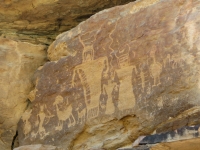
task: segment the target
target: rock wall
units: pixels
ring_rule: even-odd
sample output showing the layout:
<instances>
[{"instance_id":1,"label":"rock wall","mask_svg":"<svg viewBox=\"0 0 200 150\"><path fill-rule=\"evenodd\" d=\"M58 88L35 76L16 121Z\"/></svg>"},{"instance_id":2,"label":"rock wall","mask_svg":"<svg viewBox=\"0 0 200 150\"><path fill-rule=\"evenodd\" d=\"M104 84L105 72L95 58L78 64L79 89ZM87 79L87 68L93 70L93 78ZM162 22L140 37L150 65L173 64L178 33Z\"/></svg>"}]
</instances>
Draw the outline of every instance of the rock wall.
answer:
<instances>
[{"instance_id":1,"label":"rock wall","mask_svg":"<svg viewBox=\"0 0 200 150\"><path fill-rule=\"evenodd\" d=\"M48 56L51 61L45 64L43 68L37 71L37 82L32 101L32 108L27 110L20 121L18 129L20 145L39 144L48 144L60 147L66 149L87 149L102 148L111 150L131 144L139 136L153 133L166 131L170 128L179 128L182 126L200 123L195 115L199 113L198 107L200 103L199 98L200 94L199 90L200 86L199 75L199 54L200 49L199 40L199 11L200 1L189 0L141 0L131 4L115 7L101 12L93 16L73 29L58 36L48 49Z\"/></svg>"},{"instance_id":2,"label":"rock wall","mask_svg":"<svg viewBox=\"0 0 200 150\"><path fill-rule=\"evenodd\" d=\"M11 39L24 41L29 42L36 44L40 43L41 44L50 44L55 38L58 34L68 30L74 27L79 23L84 20L88 18L92 15L101 10L118 5L123 4L130 2L135 0L86 0L88 1L80 0L76 1L72 0L66 0L68 1L60 0L5 0L1 1L0 10L0 36L5 37Z\"/></svg>"},{"instance_id":3,"label":"rock wall","mask_svg":"<svg viewBox=\"0 0 200 150\"><path fill-rule=\"evenodd\" d=\"M28 96L29 92L33 89L33 85L32 81L34 72L38 67L46 62L46 47L41 45L35 45L27 43L13 41L11 40L0 38L0 149L3 150L11 149L11 145L14 137L16 133L17 124L22 114L25 110L27 106L28 102Z\"/></svg>"}]
</instances>

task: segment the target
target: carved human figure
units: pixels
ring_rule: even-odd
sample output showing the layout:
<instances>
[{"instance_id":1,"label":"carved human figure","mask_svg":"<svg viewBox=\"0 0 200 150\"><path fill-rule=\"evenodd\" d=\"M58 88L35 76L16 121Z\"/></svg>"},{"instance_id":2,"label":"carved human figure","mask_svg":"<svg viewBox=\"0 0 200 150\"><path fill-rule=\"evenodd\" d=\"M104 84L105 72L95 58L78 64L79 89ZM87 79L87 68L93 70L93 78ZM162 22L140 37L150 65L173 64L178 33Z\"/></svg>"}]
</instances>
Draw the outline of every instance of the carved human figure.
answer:
<instances>
[{"instance_id":1,"label":"carved human figure","mask_svg":"<svg viewBox=\"0 0 200 150\"><path fill-rule=\"evenodd\" d=\"M100 95L99 102L99 109L101 114L105 114L107 101L108 99L108 95L105 89L106 88L102 88L102 91Z\"/></svg>"},{"instance_id":2,"label":"carved human figure","mask_svg":"<svg viewBox=\"0 0 200 150\"><path fill-rule=\"evenodd\" d=\"M44 120L45 122L46 115L44 111L44 106L46 109L46 105L45 104L41 104L40 106L40 110L37 116L38 118L39 116L39 125L38 132L40 136L42 139L47 135L50 133L47 132L46 131L43 125L44 125Z\"/></svg>"},{"instance_id":3,"label":"carved human figure","mask_svg":"<svg viewBox=\"0 0 200 150\"><path fill-rule=\"evenodd\" d=\"M56 98L54 103L53 104L55 107L56 105L56 111L59 122L58 120L58 126L57 124L56 130L60 130L59 131L63 129L63 122L67 120L67 119L69 120L68 124L68 128L70 128L70 127L75 125L76 123L74 117L72 113L72 108L71 103L70 105L67 98L67 104L65 109L65 104L64 106L64 110L61 111L58 106L59 104L63 104L63 97L59 95ZM73 119L73 123L70 119L71 116Z\"/></svg>"},{"instance_id":4,"label":"carved human figure","mask_svg":"<svg viewBox=\"0 0 200 150\"><path fill-rule=\"evenodd\" d=\"M129 45L125 45L119 49L115 54L116 59L117 59L118 64L118 68L115 69L116 75L118 77L120 84L120 86L118 86L119 90L119 96L118 107L120 111L131 109L135 106L135 96L132 90L132 86L131 82L132 76L132 69L136 67L130 64L130 49ZM123 80L120 80L121 79Z\"/></svg>"},{"instance_id":5,"label":"carved human figure","mask_svg":"<svg viewBox=\"0 0 200 150\"><path fill-rule=\"evenodd\" d=\"M153 60L153 62L150 66L150 72L153 79L154 77L154 82L153 86L157 86L161 84L160 79L160 75L162 71L162 64L160 64L160 63L156 61L156 56L155 54L157 50L157 47L155 46L154 45L150 53L150 56Z\"/></svg>"},{"instance_id":6,"label":"carved human figure","mask_svg":"<svg viewBox=\"0 0 200 150\"><path fill-rule=\"evenodd\" d=\"M82 58L82 62L85 62L90 61L94 59L94 49L92 44L90 44L86 45L82 39L80 35L79 37L79 40L83 47Z\"/></svg>"},{"instance_id":7,"label":"carved human figure","mask_svg":"<svg viewBox=\"0 0 200 150\"><path fill-rule=\"evenodd\" d=\"M101 86L100 103L100 109L101 113L105 114L110 115L114 113L114 104L112 98L112 91L115 85L115 80L114 82L111 78L111 73L109 71L108 62L106 59L104 62L104 68L102 72L101 81Z\"/></svg>"},{"instance_id":8,"label":"carved human figure","mask_svg":"<svg viewBox=\"0 0 200 150\"><path fill-rule=\"evenodd\" d=\"M120 84L116 84L113 89L112 94L112 100L115 108L115 112L116 114L119 110L118 106L119 100L119 92Z\"/></svg>"},{"instance_id":9,"label":"carved human figure","mask_svg":"<svg viewBox=\"0 0 200 150\"><path fill-rule=\"evenodd\" d=\"M99 94L101 91L101 80L102 72L104 65L104 61L108 58L104 57L102 57L95 60L90 61L86 61L79 65L74 68L72 79L72 87L77 91L75 95L74 94L74 99L76 99L77 103L82 103L82 105L79 104L79 106L83 106L82 108L86 109L87 110L86 115L87 113L86 119L90 120L91 119L97 117L99 113ZM82 110L83 109L79 109L79 114ZM80 98L77 97L79 96Z\"/></svg>"}]
</instances>

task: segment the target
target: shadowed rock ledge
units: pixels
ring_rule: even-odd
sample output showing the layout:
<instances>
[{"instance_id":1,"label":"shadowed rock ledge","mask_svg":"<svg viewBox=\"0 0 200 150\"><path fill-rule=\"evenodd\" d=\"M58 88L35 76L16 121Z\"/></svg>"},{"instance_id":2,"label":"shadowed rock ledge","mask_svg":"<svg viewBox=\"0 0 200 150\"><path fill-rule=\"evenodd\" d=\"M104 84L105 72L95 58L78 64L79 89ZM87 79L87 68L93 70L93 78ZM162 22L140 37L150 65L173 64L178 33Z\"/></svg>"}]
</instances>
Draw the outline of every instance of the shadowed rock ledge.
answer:
<instances>
[{"instance_id":1,"label":"shadowed rock ledge","mask_svg":"<svg viewBox=\"0 0 200 150\"><path fill-rule=\"evenodd\" d=\"M1 0L0 11L0 36L3 37L16 40L24 41L37 44L45 44L49 45L55 38L58 34L68 30L74 27L94 14L99 11L113 6L125 4L135 0L85 0L87 1L81 0L22 0Z\"/></svg>"}]
</instances>

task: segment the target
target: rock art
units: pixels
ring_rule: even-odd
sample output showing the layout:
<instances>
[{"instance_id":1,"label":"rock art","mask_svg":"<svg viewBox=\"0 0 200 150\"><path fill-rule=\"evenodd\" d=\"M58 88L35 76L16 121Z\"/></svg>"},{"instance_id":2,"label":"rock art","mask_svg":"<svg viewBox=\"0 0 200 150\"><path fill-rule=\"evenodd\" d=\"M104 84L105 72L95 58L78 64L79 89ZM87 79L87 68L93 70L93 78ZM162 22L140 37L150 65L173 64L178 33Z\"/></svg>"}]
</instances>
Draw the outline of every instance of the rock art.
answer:
<instances>
[{"instance_id":1,"label":"rock art","mask_svg":"<svg viewBox=\"0 0 200 150\"><path fill-rule=\"evenodd\" d=\"M13 41L8 39L0 38L0 150L6 150L11 148L12 140L16 133L17 124L22 114L25 110L27 106L28 102L28 96L29 92L33 89L33 85L32 81L34 72L38 67L46 62L46 57L45 46L29 44L30 43L19 42ZM27 128L25 131L25 135L31 130L29 120L28 122L28 117L31 116L31 111L24 114L23 119Z\"/></svg>"},{"instance_id":2,"label":"rock art","mask_svg":"<svg viewBox=\"0 0 200 150\"><path fill-rule=\"evenodd\" d=\"M60 34L48 49L48 56L51 61L47 63L36 72L37 82L35 89L35 95L32 101L32 109L24 113L18 127L20 145L37 144L41 144L59 146L65 149L106 149L113 150L127 145L131 145L139 136L167 131L171 128L175 130L187 125L199 124L198 118L200 101L199 100L200 94L199 89L200 85L199 74L200 37L199 16L200 1L176 0L142 0L135 2L105 10L94 15L71 30Z\"/></svg>"}]
</instances>

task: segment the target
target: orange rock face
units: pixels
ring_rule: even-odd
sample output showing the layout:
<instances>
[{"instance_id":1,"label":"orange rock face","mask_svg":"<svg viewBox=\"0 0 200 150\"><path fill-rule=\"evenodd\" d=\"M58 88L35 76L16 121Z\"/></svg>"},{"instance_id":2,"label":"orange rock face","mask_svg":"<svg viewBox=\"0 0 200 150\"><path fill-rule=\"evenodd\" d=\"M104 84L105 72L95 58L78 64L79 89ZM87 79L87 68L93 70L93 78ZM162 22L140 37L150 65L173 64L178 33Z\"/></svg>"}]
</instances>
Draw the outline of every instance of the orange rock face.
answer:
<instances>
[{"instance_id":1,"label":"orange rock face","mask_svg":"<svg viewBox=\"0 0 200 150\"><path fill-rule=\"evenodd\" d=\"M0 38L0 140L0 149L4 150L11 149L11 146L14 135L16 134L17 124L22 114L26 108L28 103L27 99L30 91L33 89L33 85L32 81L34 72L38 67L46 62L46 55L45 46L39 45L35 45L28 43L22 42L18 42L11 40Z\"/></svg>"},{"instance_id":2,"label":"orange rock face","mask_svg":"<svg viewBox=\"0 0 200 150\"><path fill-rule=\"evenodd\" d=\"M187 124L195 124L199 123L197 118L190 114L199 114L199 90L200 86L199 75L199 54L200 49L199 40L199 9L200 1L174 0L154 0L148 1L142 0L137 2L103 11L93 16L73 29L58 36L48 50L48 55L51 61L45 64L37 73L37 83L31 109L25 112L19 124L19 139L20 145L37 144L37 143L54 145L67 149L79 149L102 148L112 150L130 144L140 135L150 134L156 130L160 132ZM185 122L179 125L178 122Z\"/></svg>"}]
</instances>

